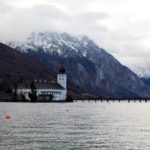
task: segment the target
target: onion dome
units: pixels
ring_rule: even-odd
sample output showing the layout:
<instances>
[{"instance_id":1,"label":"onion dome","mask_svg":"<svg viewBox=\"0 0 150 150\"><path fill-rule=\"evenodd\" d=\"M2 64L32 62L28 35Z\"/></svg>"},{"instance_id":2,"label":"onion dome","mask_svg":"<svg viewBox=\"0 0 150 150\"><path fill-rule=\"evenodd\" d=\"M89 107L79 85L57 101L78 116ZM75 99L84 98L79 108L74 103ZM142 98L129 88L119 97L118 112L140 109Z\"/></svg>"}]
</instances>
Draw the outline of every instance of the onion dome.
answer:
<instances>
[{"instance_id":1,"label":"onion dome","mask_svg":"<svg viewBox=\"0 0 150 150\"><path fill-rule=\"evenodd\" d=\"M64 74L65 74L66 70L65 71L64 65L65 64L61 63L59 71L59 73Z\"/></svg>"}]
</instances>

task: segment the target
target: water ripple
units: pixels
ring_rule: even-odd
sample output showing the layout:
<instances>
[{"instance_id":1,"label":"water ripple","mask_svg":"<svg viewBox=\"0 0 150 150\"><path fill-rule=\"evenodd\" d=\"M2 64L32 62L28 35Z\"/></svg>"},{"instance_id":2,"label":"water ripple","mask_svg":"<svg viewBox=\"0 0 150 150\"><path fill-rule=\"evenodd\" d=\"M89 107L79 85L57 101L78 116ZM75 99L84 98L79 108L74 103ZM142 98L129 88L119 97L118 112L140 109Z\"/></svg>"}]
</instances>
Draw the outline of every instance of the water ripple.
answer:
<instances>
[{"instance_id":1,"label":"water ripple","mask_svg":"<svg viewBox=\"0 0 150 150\"><path fill-rule=\"evenodd\" d=\"M150 104L139 103L102 103L76 102L78 103L54 104L41 104L13 103L0 103L0 150L67 150L100 150L98 149L107 150L149 150L150 144L149 138L150 136ZM12 116L12 120L5 120L4 116L4 112Z\"/></svg>"}]
</instances>

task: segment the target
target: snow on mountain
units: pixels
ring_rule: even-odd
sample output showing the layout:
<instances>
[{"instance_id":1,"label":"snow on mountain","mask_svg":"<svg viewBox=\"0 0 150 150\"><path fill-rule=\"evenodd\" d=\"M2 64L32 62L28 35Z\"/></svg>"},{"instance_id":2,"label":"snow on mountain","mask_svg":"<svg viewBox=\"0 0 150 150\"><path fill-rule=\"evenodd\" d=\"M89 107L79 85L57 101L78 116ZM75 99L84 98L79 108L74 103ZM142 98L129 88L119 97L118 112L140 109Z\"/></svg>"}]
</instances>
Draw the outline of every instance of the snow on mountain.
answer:
<instances>
[{"instance_id":1,"label":"snow on mountain","mask_svg":"<svg viewBox=\"0 0 150 150\"><path fill-rule=\"evenodd\" d=\"M60 60L64 62L67 70L69 80L73 83L74 86L79 86L86 91L93 93L91 94L104 95L108 95L120 97L133 97L137 96L144 97L149 96L149 87L146 86L142 80L138 78L136 74L131 71L131 70L124 66L111 55L104 50L104 49L99 47L95 42L86 36L73 36L66 33L48 32L41 32L39 33L33 33L29 36L27 40L22 43L11 42L7 43L10 46L21 51L29 53L32 56L39 59L47 65L54 69L55 72L58 66L59 66Z\"/></svg>"},{"instance_id":2,"label":"snow on mountain","mask_svg":"<svg viewBox=\"0 0 150 150\"><path fill-rule=\"evenodd\" d=\"M99 50L98 46L91 40L88 37L84 36L72 36L66 33L48 32L41 32L39 33L33 33L28 37L26 41L22 43L14 42L7 42L7 44L13 48L16 48L21 50L22 51L26 52L31 49L35 51L39 50L39 48L43 50L44 52L51 53L51 54L54 52L59 53L57 54L62 55L65 53L65 49L69 49L71 51L76 53L80 53L82 56L86 57L87 53L87 48L89 45L90 44L95 45L95 48Z\"/></svg>"}]
</instances>

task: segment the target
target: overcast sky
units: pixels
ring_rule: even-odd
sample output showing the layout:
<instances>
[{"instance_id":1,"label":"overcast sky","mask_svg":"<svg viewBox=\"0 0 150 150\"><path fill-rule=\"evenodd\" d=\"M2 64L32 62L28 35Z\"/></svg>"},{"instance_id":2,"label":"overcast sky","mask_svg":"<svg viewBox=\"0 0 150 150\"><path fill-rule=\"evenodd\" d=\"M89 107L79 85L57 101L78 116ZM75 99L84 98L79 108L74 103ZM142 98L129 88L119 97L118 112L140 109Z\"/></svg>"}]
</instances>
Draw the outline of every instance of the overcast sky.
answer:
<instances>
[{"instance_id":1,"label":"overcast sky","mask_svg":"<svg viewBox=\"0 0 150 150\"><path fill-rule=\"evenodd\" d=\"M13 40L22 40L28 36L32 31L50 31L67 32L75 34L84 34L88 36L96 41L98 45L106 49L110 53L123 63L131 68L146 68L150 70L150 15L150 0L0 0L0 41Z\"/></svg>"}]
</instances>

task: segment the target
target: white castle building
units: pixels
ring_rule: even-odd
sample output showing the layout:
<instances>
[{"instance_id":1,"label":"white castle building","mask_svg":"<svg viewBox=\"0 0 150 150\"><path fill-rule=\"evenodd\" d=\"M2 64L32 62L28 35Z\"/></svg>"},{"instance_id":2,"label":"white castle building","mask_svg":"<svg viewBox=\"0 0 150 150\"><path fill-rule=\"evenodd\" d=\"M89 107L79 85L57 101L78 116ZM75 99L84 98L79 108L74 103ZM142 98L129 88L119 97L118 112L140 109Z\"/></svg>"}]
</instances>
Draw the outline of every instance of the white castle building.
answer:
<instances>
[{"instance_id":1,"label":"white castle building","mask_svg":"<svg viewBox=\"0 0 150 150\"><path fill-rule=\"evenodd\" d=\"M65 73L65 69L62 64L58 74L57 75L57 80L55 83L54 81L50 82L45 81L43 82L39 81L41 82L36 81L35 84L36 90L36 94L38 97L38 99L47 99L47 101L51 98L49 97L53 98L50 100L55 101L65 101L67 97L67 74ZM17 95L23 95L26 99L30 99L29 96L30 92L31 94L31 89L29 85L28 83L28 85L24 83L23 83L21 84L20 84L17 90Z\"/></svg>"}]
</instances>

